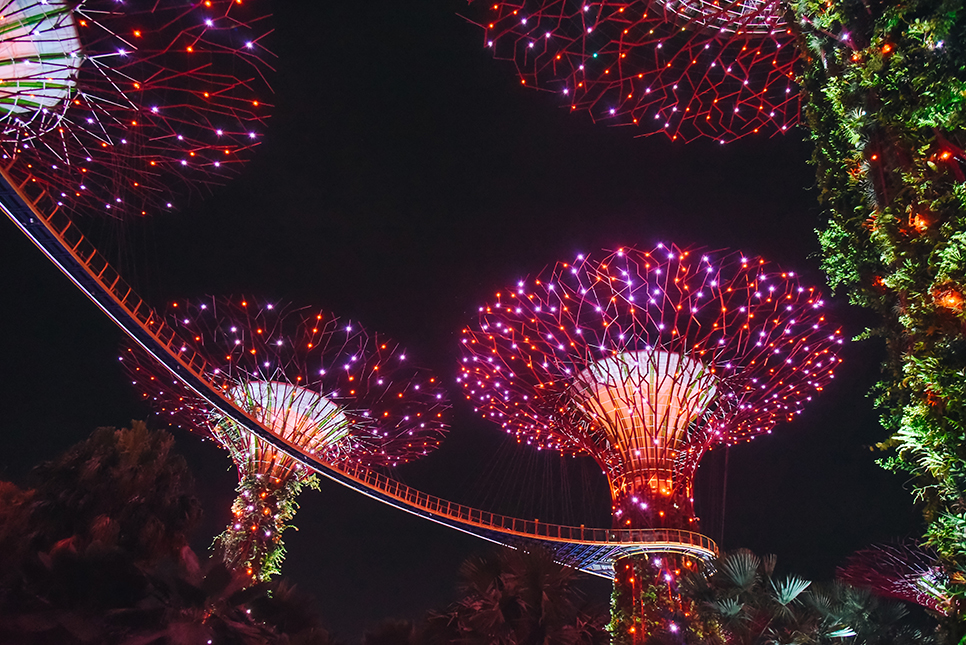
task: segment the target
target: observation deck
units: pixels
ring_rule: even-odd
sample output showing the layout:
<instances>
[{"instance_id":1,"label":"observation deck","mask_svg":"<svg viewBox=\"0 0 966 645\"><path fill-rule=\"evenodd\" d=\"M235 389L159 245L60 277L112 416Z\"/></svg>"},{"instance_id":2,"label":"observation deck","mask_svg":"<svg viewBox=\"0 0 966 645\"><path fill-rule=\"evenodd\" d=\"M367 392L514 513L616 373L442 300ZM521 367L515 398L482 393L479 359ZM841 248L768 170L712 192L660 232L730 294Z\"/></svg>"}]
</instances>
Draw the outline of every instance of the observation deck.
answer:
<instances>
[{"instance_id":1,"label":"observation deck","mask_svg":"<svg viewBox=\"0 0 966 645\"><path fill-rule=\"evenodd\" d=\"M208 377L206 360L188 346L109 264L46 191L31 195L26 191L34 186L29 177L21 184L11 179L8 166L0 169L0 209L73 283L138 344L211 405L265 441L321 475L389 505L434 522L492 542L516 548L538 545L553 552L560 563L611 580L614 560L626 556L656 553L679 553L706 560L717 556L717 546L710 538L694 532L669 529L607 529L558 525L500 515L458 504L421 492L372 470L350 466L343 468L320 460L273 433L234 405Z\"/></svg>"}]
</instances>

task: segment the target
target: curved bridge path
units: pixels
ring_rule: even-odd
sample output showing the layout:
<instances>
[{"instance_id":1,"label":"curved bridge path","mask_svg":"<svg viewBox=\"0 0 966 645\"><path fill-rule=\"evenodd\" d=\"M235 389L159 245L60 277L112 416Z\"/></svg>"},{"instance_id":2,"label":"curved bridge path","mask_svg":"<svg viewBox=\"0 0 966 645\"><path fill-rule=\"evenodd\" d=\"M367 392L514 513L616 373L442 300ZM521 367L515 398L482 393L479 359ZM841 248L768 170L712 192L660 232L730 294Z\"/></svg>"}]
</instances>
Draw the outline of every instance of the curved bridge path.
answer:
<instances>
[{"instance_id":1,"label":"curved bridge path","mask_svg":"<svg viewBox=\"0 0 966 645\"><path fill-rule=\"evenodd\" d=\"M504 516L450 502L414 489L374 471L359 467L341 468L321 461L266 429L227 399L209 378L205 359L189 348L152 308L143 301L84 236L48 193L31 194L30 189L37 185L29 180L19 183L11 178L7 168L0 168L0 208L37 247L82 291L107 315L136 342L210 404L255 434L321 475L396 508L492 542L517 548L539 545L552 551L559 562L594 575L613 579L613 561L621 556L673 552L710 560L719 551L713 541L698 533L668 529L620 530L564 526Z\"/></svg>"}]
</instances>

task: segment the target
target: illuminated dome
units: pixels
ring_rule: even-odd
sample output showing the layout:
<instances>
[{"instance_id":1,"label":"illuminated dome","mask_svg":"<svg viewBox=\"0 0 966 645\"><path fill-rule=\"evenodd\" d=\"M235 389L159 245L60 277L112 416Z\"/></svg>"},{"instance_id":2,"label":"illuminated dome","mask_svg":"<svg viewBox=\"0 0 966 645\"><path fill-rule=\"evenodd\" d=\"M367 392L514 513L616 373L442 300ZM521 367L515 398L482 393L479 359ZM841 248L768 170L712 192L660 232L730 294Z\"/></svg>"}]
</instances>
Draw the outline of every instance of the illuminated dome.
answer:
<instances>
[{"instance_id":1,"label":"illuminated dome","mask_svg":"<svg viewBox=\"0 0 966 645\"><path fill-rule=\"evenodd\" d=\"M649 491L650 496L669 496L676 491L675 465L687 452L688 429L714 398L715 378L701 362L680 354L657 350L622 353L596 361L575 377L570 395L590 418L599 424L623 465L621 469L623 481L613 482L618 491ZM689 487L681 494L688 498L692 496L688 481L682 483Z\"/></svg>"},{"instance_id":2,"label":"illuminated dome","mask_svg":"<svg viewBox=\"0 0 966 645\"><path fill-rule=\"evenodd\" d=\"M660 4L679 15L685 24L700 26L720 34L771 35L784 32L787 28L783 17L784 9L783 4L774 0L741 0L737 2L700 0L666 0Z\"/></svg>"},{"instance_id":3,"label":"illuminated dome","mask_svg":"<svg viewBox=\"0 0 966 645\"><path fill-rule=\"evenodd\" d=\"M274 434L313 453L324 453L349 436L351 423L341 406L315 391L288 383L273 381L243 381L226 392L229 399ZM231 451L236 462L247 462L242 470L261 473L277 478L286 477L293 466L291 459L276 448L240 428L229 418L216 414L214 421L209 427L211 434Z\"/></svg>"},{"instance_id":4,"label":"illuminated dome","mask_svg":"<svg viewBox=\"0 0 966 645\"><path fill-rule=\"evenodd\" d=\"M65 2L43 3L32 0L14 0L7 3L0 18L0 118L9 119L14 116L22 120L45 119L56 122L69 101L76 85L76 76L80 61L81 45L71 9Z\"/></svg>"}]
</instances>

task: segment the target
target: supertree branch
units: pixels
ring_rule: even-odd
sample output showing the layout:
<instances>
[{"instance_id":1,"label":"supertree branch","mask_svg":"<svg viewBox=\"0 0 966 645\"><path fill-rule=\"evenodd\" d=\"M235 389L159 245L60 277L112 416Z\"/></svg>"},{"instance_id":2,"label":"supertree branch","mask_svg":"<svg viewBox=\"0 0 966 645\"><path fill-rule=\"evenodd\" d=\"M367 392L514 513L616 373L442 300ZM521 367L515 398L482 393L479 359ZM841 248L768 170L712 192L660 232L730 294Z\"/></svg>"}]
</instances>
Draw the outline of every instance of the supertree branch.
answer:
<instances>
[{"instance_id":1,"label":"supertree branch","mask_svg":"<svg viewBox=\"0 0 966 645\"><path fill-rule=\"evenodd\" d=\"M399 344L379 334L368 334L358 325L315 309L289 307L243 298L209 300L173 303L167 324L177 329L189 345L207 359L207 371L226 397L276 435L337 468L351 464L374 468L397 466L427 454L439 446L446 429L447 397L437 378L412 364ZM297 508L294 498L303 487L315 483L311 473L297 461L242 428L208 404L138 350L128 347L121 357L123 365L142 395L169 422L215 440L229 452L238 470L240 483L234 518L218 541L229 564L246 570L256 579L264 579L276 572L283 556L281 534Z\"/></svg>"},{"instance_id":2,"label":"supertree branch","mask_svg":"<svg viewBox=\"0 0 966 645\"><path fill-rule=\"evenodd\" d=\"M109 0L53 1L14 0L5 5L0 43L9 59L0 72L0 156L18 181L27 181L33 193L47 195L46 207L119 216L147 214L181 206L184 185L206 188L225 180L259 141L269 106L265 38L271 33L260 10L261 2L171 0L114 2Z\"/></svg>"},{"instance_id":3,"label":"supertree branch","mask_svg":"<svg viewBox=\"0 0 966 645\"><path fill-rule=\"evenodd\" d=\"M556 92L571 111L586 111L596 122L626 126L642 134L664 133L674 141L707 137L726 143L749 134L785 132L798 121L800 108L795 78L800 63L787 5L777 0L754 0L737 3L723 3L700 0L633 0L629 2L571 2L567 0L542 0L486 3L470 1L477 9L474 18L485 29L484 44L497 58L513 60L523 86Z\"/></svg>"},{"instance_id":4,"label":"supertree branch","mask_svg":"<svg viewBox=\"0 0 966 645\"><path fill-rule=\"evenodd\" d=\"M949 614L953 609L955 601L949 591L950 575L943 569L935 552L911 543L877 545L857 552L849 558L846 565L838 570L838 577L850 584L870 589L877 594L914 603L941 614Z\"/></svg>"}]
</instances>

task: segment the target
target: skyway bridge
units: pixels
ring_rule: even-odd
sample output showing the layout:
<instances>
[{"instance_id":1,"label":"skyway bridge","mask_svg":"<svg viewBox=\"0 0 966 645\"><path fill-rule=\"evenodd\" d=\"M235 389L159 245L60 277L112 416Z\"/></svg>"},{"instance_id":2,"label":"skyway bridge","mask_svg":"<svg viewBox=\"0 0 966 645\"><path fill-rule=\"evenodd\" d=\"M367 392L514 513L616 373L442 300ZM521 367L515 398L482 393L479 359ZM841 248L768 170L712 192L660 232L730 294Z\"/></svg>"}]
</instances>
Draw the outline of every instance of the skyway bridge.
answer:
<instances>
[{"instance_id":1,"label":"skyway bridge","mask_svg":"<svg viewBox=\"0 0 966 645\"><path fill-rule=\"evenodd\" d=\"M51 195L45 192L30 193L35 186L30 177L20 183L12 178L8 168L0 168L0 208L33 243L110 318L139 345L211 405L254 434L321 475L403 511L492 542L516 548L540 545L554 553L558 562L607 579L613 578L613 562L620 557L650 553L680 553L707 560L718 555L717 545L707 537L695 532L667 529L608 529L556 525L501 515L451 502L419 491L375 471L355 466L338 466L324 462L268 430L243 411L234 405L210 377L205 358L190 348L154 309L147 305L87 239Z\"/></svg>"}]
</instances>

